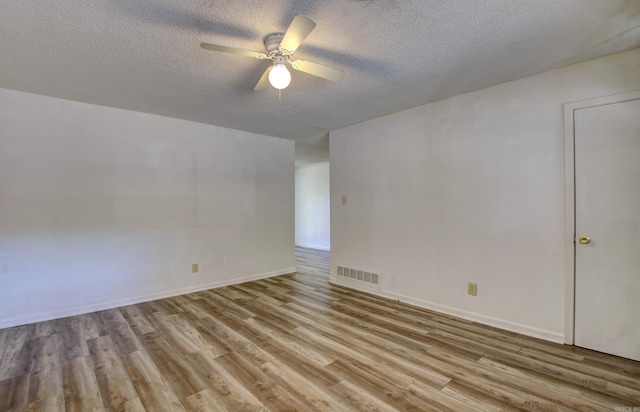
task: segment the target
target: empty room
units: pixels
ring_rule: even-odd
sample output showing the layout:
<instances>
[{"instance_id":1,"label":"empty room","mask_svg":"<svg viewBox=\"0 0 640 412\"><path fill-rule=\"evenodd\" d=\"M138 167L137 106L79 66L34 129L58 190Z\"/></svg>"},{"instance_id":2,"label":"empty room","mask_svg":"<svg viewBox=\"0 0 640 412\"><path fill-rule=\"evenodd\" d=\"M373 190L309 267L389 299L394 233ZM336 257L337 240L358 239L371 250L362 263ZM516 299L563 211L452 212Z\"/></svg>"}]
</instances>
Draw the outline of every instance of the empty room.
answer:
<instances>
[{"instance_id":1,"label":"empty room","mask_svg":"<svg viewBox=\"0 0 640 412\"><path fill-rule=\"evenodd\" d=\"M3 0L0 4L0 411L640 411L640 0L292 0L286 1L226 0Z\"/></svg>"}]
</instances>

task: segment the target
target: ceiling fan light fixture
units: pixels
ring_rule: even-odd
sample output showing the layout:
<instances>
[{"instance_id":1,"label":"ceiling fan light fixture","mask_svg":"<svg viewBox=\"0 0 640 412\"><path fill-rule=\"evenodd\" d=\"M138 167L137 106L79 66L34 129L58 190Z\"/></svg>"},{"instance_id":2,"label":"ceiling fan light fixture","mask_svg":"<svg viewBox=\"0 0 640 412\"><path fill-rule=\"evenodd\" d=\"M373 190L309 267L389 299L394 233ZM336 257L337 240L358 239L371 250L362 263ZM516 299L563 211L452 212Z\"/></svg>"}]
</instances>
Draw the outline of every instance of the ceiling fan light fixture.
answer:
<instances>
[{"instance_id":1,"label":"ceiling fan light fixture","mask_svg":"<svg viewBox=\"0 0 640 412\"><path fill-rule=\"evenodd\" d=\"M276 63L269 73L269 81L271 85L275 88L280 90L286 88L290 83L291 79L291 75L285 66L285 64L280 63Z\"/></svg>"},{"instance_id":2,"label":"ceiling fan light fixture","mask_svg":"<svg viewBox=\"0 0 640 412\"><path fill-rule=\"evenodd\" d=\"M317 25L310 17L302 15L296 15L291 22L285 33L272 33L266 36L263 40L266 52L261 52L239 48L207 43L200 43L201 47L208 50L236 54L263 60L273 60L273 65L266 68L253 90L257 91L266 89L269 84L280 91L290 84L291 74L286 67L287 63L292 65L293 69L302 72L331 81L341 80L345 72L339 69L304 60L291 60L292 56L301 44Z\"/></svg>"}]
</instances>

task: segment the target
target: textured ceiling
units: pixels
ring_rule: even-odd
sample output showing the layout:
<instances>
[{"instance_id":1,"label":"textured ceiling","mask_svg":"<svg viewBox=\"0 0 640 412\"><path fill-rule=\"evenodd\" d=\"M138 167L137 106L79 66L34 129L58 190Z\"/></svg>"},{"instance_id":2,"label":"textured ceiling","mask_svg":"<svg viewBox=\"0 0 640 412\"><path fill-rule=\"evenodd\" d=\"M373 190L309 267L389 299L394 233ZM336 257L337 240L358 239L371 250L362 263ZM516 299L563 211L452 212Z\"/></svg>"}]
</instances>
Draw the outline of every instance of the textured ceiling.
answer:
<instances>
[{"instance_id":1,"label":"textured ceiling","mask_svg":"<svg viewBox=\"0 0 640 412\"><path fill-rule=\"evenodd\" d=\"M640 46L640 0L328 0L322 1L284 0L1 0L0 5L0 87L184 119L296 140L301 164L327 157L327 131L437 100L563 66L634 48ZM345 70L344 79L335 83L294 71L291 85L283 91L281 103L274 88L254 93L253 88L269 62L201 49L199 43L206 42L262 51L264 35L285 31L295 14L306 14L318 24L294 56Z\"/></svg>"}]
</instances>

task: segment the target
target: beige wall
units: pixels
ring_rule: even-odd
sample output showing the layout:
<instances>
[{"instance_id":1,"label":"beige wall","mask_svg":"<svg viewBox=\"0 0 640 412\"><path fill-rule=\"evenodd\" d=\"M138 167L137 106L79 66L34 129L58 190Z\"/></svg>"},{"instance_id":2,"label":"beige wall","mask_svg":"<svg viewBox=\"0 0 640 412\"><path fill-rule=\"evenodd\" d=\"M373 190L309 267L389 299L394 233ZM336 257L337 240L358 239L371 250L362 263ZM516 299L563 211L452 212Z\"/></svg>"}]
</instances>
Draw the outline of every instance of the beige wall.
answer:
<instances>
[{"instance_id":1,"label":"beige wall","mask_svg":"<svg viewBox=\"0 0 640 412\"><path fill-rule=\"evenodd\" d=\"M295 175L295 245L305 247L326 250L330 250L330 168L329 161L296 168Z\"/></svg>"},{"instance_id":2,"label":"beige wall","mask_svg":"<svg viewBox=\"0 0 640 412\"><path fill-rule=\"evenodd\" d=\"M381 288L376 293L500 327L560 342L564 335L564 167L563 103L640 89L640 49L631 51L502 84L333 131L330 137L332 274L341 265L381 273ZM467 295L467 282L478 283L478 297ZM342 195L347 195L347 205L339 204Z\"/></svg>"},{"instance_id":3,"label":"beige wall","mask_svg":"<svg viewBox=\"0 0 640 412\"><path fill-rule=\"evenodd\" d=\"M294 143L289 141L202 124L0 89L0 327L84 312L267 276L294 271ZM200 273L192 274L191 263L200 263Z\"/></svg>"}]
</instances>

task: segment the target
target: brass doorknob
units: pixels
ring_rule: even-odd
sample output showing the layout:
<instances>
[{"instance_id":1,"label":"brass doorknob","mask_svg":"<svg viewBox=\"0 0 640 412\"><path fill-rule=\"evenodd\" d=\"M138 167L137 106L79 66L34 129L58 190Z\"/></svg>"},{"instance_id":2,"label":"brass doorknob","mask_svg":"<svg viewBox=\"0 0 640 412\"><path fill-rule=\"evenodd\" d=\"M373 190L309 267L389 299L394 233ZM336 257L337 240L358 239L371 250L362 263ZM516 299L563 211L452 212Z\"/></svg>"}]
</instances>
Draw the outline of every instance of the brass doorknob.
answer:
<instances>
[{"instance_id":1,"label":"brass doorknob","mask_svg":"<svg viewBox=\"0 0 640 412\"><path fill-rule=\"evenodd\" d=\"M591 238L587 236L581 236L579 240L581 244L589 244L591 242Z\"/></svg>"}]
</instances>

